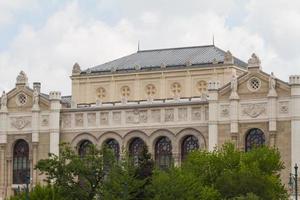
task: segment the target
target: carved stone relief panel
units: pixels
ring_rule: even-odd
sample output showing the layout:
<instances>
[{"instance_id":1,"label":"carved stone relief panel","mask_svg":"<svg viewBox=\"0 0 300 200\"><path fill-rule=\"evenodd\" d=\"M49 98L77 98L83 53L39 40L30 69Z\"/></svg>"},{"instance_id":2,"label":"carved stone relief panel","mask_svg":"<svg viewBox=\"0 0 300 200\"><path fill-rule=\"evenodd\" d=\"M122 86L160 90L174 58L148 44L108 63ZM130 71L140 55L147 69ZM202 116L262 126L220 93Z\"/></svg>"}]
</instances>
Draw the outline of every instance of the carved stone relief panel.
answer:
<instances>
[{"instance_id":1,"label":"carved stone relief panel","mask_svg":"<svg viewBox=\"0 0 300 200\"><path fill-rule=\"evenodd\" d=\"M103 125L108 125L109 123L109 118L108 120L109 116L109 113L107 112L101 112L100 115L100 124Z\"/></svg>"},{"instance_id":2,"label":"carved stone relief panel","mask_svg":"<svg viewBox=\"0 0 300 200\"><path fill-rule=\"evenodd\" d=\"M75 126L78 127L83 127L83 113L77 113L79 114L75 114Z\"/></svg>"},{"instance_id":3,"label":"carved stone relief panel","mask_svg":"<svg viewBox=\"0 0 300 200\"><path fill-rule=\"evenodd\" d=\"M96 113L88 113L87 116L88 125L89 127L93 127L96 126Z\"/></svg>"},{"instance_id":4,"label":"carved stone relief panel","mask_svg":"<svg viewBox=\"0 0 300 200\"><path fill-rule=\"evenodd\" d=\"M241 108L242 114L243 116L247 116L252 118L256 118L260 116L265 115L267 110L267 103L249 103L245 104L241 104Z\"/></svg>"},{"instance_id":5,"label":"carved stone relief panel","mask_svg":"<svg viewBox=\"0 0 300 200\"><path fill-rule=\"evenodd\" d=\"M113 123L117 125L120 125L121 123L121 112L113 112Z\"/></svg>"},{"instance_id":6,"label":"carved stone relief panel","mask_svg":"<svg viewBox=\"0 0 300 200\"><path fill-rule=\"evenodd\" d=\"M138 124L139 122L139 112L138 110L134 110L132 111L128 111L124 112L126 113L126 123L131 124Z\"/></svg>"},{"instance_id":7,"label":"carved stone relief panel","mask_svg":"<svg viewBox=\"0 0 300 200\"><path fill-rule=\"evenodd\" d=\"M230 110L229 105L220 105L220 117L224 118L228 118L230 115Z\"/></svg>"},{"instance_id":8,"label":"carved stone relief panel","mask_svg":"<svg viewBox=\"0 0 300 200\"><path fill-rule=\"evenodd\" d=\"M62 124L63 128L70 128L71 126L71 115L69 114L66 114L62 115Z\"/></svg>"},{"instance_id":9,"label":"carved stone relief panel","mask_svg":"<svg viewBox=\"0 0 300 200\"><path fill-rule=\"evenodd\" d=\"M148 117L148 115L147 110L143 110L139 111L139 122L142 123L147 123Z\"/></svg>"},{"instance_id":10,"label":"carved stone relief panel","mask_svg":"<svg viewBox=\"0 0 300 200\"><path fill-rule=\"evenodd\" d=\"M15 128L19 130L21 130L27 127L31 127L31 117L27 117L21 116L23 117L14 117L10 118L11 126L11 128Z\"/></svg>"},{"instance_id":11,"label":"carved stone relief panel","mask_svg":"<svg viewBox=\"0 0 300 200\"><path fill-rule=\"evenodd\" d=\"M42 127L47 127L49 124L49 116L47 115L42 115L41 118L41 122L40 122Z\"/></svg>"},{"instance_id":12,"label":"carved stone relief panel","mask_svg":"<svg viewBox=\"0 0 300 200\"><path fill-rule=\"evenodd\" d=\"M161 122L161 110L159 109L153 109L155 110L151 110L151 122L159 122L157 123Z\"/></svg>"},{"instance_id":13,"label":"carved stone relief panel","mask_svg":"<svg viewBox=\"0 0 300 200\"><path fill-rule=\"evenodd\" d=\"M287 101L281 101L283 102L279 102L279 113L282 114L288 114L289 112L289 102Z\"/></svg>"},{"instance_id":14,"label":"carved stone relief panel","mask_svg":"<svg viewBox=\"0 0 300 200\"><path fill-rule=\"evenodd\" d=\"M201 107L193 107L192 110L192 120L195 121L200 121L201 119Z\"/></svg>"},{"instance_id":15,"label":"carved stone relief panel","mask_svg":"<svg viewBox=\"0 0 300 200\"><path fill-rule=\"evenodd\" d=\"M174 109L165 109L165 122L170 122L174 121Z\"/></svg>"},{"instance_id":16,"label":"carved stone relief panel","mask_svg":"<svg viewBox=\"0 0 300 200\"><path fill-rule=\"evenodd\" d=\"M209 120L209 107L208 106L204 106L204 111L205 117L204 118L206 121Z\"/></svg>"},{"instance_id":17,"label":"carved stone relief panel","mask_svg":"<svg viewBox=\"0 0 300 200\"><path fill-rule=\"evenodd\" d=\"M186 121L187 119L187 108L179 108L178 111L178 120L181 121Z\"/></svg>"}]
</instances>

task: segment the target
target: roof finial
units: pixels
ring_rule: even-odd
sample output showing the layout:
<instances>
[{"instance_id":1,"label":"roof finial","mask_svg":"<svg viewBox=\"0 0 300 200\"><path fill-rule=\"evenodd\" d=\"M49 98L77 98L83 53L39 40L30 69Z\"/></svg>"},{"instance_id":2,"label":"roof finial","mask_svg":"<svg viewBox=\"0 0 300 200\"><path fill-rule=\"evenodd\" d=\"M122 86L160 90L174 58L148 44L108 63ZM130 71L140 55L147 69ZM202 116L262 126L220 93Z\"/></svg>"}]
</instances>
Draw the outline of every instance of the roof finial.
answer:
<instances>
[{"instance_id":1,"label":"roof finial","mask_svg":"<svg viewBox=\"0 0 300 200\"><path fill-rule=\"evenodd\" d=\"M140 40L138 40L138 53L140 50Z\"/></svg>"},{"instance_id":2,"label":"roof finial","mask_svg":"<svg viewBox=\"0 0 300 200\"><path fill-rule=\"evenodd\" d=\"M212 39L213 46L215 46L214 37L214 33Z\"/></svg>"}]
</instances>

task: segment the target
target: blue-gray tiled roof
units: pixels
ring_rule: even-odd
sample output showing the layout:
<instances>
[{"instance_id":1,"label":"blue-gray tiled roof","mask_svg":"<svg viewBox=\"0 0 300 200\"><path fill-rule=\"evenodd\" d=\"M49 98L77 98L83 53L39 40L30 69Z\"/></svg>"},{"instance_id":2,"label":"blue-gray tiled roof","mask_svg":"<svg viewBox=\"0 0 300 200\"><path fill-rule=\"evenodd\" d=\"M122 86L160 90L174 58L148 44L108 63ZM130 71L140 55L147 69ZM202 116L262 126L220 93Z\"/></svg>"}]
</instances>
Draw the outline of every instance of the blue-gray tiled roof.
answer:
<instances>
[{"instance_id":1,"label":"blue-gray tiled roof","mask_svg":"<svg viewBox=\"0 0 300 200\"><path fill-rule=\"evenodd\" d=\"M124 71L135 70L137 66L142 70L157 68L160 68L162 64L166 66L166 68L182 66L186 66L187 61L191 66L200 65L212 64L214 62L223 63L224 59L225 51L224 51L213 45L209 45L207 46L199 46L176 48L163 49L145 50L141 50L137 52L127 56L105 63L88 69L82 72L83 73L103 72L114 71ZM244 68L248 65L246 63L234 57L234 63L238 66Z\"/></svg>"}]
</instances>

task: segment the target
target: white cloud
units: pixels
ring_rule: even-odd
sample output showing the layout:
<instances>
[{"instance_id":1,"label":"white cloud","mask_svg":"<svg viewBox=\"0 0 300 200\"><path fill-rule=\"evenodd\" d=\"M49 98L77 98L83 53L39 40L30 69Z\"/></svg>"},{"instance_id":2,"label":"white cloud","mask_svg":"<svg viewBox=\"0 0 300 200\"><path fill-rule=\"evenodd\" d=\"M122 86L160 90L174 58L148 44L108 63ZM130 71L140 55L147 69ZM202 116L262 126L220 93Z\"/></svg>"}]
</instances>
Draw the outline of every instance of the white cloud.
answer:
<instances>
[{"instance_id":1,"label":"white cloud","mask_svg":"<svg viewBox=\"0 0 300 200\"><path fill-rule=\"evenodd\" d=\"M0 3L0 26L12 23L14 19L16 13L21 10L28 9L35 6L35 0L21 0L23 1L15 0L1 0Z\"/></svg>"},{"instance_id":2,"label":"white cloud","mask_svg":"<svg viewBox=\"0 0 300 200\"><path fill-rule=\"evenodd\" d=\"M113 25L85 13L76 1L67 3L65 7L58 10L50 16L43 26L37 29L30 25L24 25L21 31L10 44L10 48L0 54L0 89L12 88L15 78L20 70L24 69L28 74L30 81L41 81L43 90L47 92L51 90L60 90L65 94L70 94L71 88L70 76L73 63L78 62L84 68L93 66L133 52L137 50L137 41L141 40L141 49L172 47L208 44L212 44L212 34L215 34L215 44L225 50L230 49L234 55L245 60L255 51L261 57L263 64L263 69L269 72L273 71L286 81L289 74L300 73L300 69L294 67L300 64L300 59L297 55L299 51L299 41L297 37L300 33L300 28L294 19L299 19L299 9L282 3L274 4L269 0L267 4L257 0L249 1L243 4L238 1L196 1L192 0L183 4L176 0L172 1L172 7L167 0L157 1L147 1L145 5L136 0L130 0L123 4L121 0L117 3L122 14L120 19ZM246 18L239 20L240 24L229 26L227 21L231 12L235 11L240 6L245 7L246 14L238 16Z\"/></svg>"}]
</instances>

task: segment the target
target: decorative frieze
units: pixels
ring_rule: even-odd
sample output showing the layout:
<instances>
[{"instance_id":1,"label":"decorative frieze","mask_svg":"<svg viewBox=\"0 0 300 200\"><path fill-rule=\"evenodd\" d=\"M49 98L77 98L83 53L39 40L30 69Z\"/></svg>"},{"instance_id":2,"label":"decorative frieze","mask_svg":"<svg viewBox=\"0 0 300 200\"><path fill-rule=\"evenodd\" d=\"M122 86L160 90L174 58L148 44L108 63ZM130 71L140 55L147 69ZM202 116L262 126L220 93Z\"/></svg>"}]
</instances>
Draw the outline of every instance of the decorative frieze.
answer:
<instances>
[{"instance_id":1,"label":"decorative frieze","mask_svg":"<svg viewBox=\"0 0 300 200\"><path fill-rule=\"evenodd\" d=\"M161 110L159 109L154 109L152 110L151 111L151 122L158 123L161 121Z\"/></svg>"},{"instance_id":2,"label":"decorative frieze","mask_svg":"<svg viewBox=\"0 0 300 200\"><path fill-rule=\"evenodd\" d=\"M220 116L223 118L228 118L230 115L230 110L229 105L220 105Z\"/></svg>"},{"instance_id":3,"label":"decorative frieze","mask_svg":"<svg viewBox=\"0 0 300 200\"><path fill-rule=\"evenodd\" d=\"M279 102L279 113L282 114L288 114L289 112L289 102L287 101L282 101L284 102Z\"/></svg>"},{"instance_id":4,"label":"decorative frieze","mask_svg":"<svg viewBox=\"0 0 300 200\"><path fill-rule=\"evenodd\" d=\"M242 115L244 116L248 116L252 118L256 118L262 115L265 115L266 113L267 107L267 103L249 103L245 104L241 104Z\"/></svg>"},{"instance_id":5,"label":"decorative frieze","mask_svg":"<svg viewBox=\"0 0 300 200\"><path fill-rule=\"evenodd\" d=\"M119 112L113 112L113 123L116 125L120 125L121 123L121 112L117 111Z\"/></svg>"},{"instance_id":6,"label":"decorative frieze","mask_svg":"<svg viewBox=\"0 0 300 200\"><path fill-rule=\"evenodd\" d=\"M87 116L88 126L91 127L89 126L94 127L96 126L96 113L88 113Z\"/></svg>"},{"instance_id":7,"label":"decorative frieze","mask_svg":"<svg viewBox=\"0 0 300 200\"><path fill-rule=\"evenodd\" d=\"M66 114L62 115L62 126L65 128L70 128L71 126L71 115L69 114Z\"/></svg>"},{"instance_id":8,"label":"decorative frieze","mask_svg":"<svg viewBox=\"0 0 300 200\"><path fill-rule=\"evenodd\" d=\"M165 109L165 122L170 122L174 121L174 109Z\"/></svg>"},{"instance_id":9,"label":"decorative frieze","mask_svg":"<svg viewBox=\"0 0 300 200\"><path fill-rule=\"evenodd\" d=\"M178 120L181 121L187 121L187 108L179 108L178 111Z\"/></svg>"},{"instance_id":10,"label":"decorative frieze","mask_svg":"<svg viewBox=\"0 0 300 200\"><path fill-rule=\"evenodd\" d=\"M192 120L195 121L200 121L201 119L201 107L195 107L193 108L192 109Z\"/></svg>"},{"instance_id":11,"label":"decorative frieze","mask_svg":"<svg viewBox=\"0 0 300 200\"><path fill-rule=\"evenodd\" d=\"M100 115L100 124L103 125L108 125L109 123L109 113L107 112L101 112Z\"/></svg>"},{"instance_id":12,"label":"decorative frieze","mask_svg":"<svg viewBox=\"0 0 300 200\"><path fill-rule=\"evenodd\" d=\"M148 117L148 115L147 110L143 110L139 111L139 122L142 123L147 123Z\"/></svg>"},{"instance_id":13,"label":"decorative frieze","mask_svg":"<svg viewBox=\"0 0 300 200\"><path fill-rule=\"evenodd\" d=\"M78 127L83 127L83 113L77 113L79 114L75 114L75 126Z\"/></svg>"},{"instance_id":14,"label":"decorative frieze","mask_svg":"<svg viewBox=\"0 0 300 200\"><path fill-rule=\"evenodd\" d=\"M13 127L19 130L21 130L25 128L26 127L30 127L31 125L31 117L25 117L21 116L23 117L13 117L10 119L11 123L11 127L13 128Z\"/></svg>"},{"instance_id":15,"label":"decorative frieze","mask_svg":"<svg viewBox=\"0 0 300 200\"><path fill-rule=\"evenodd\" d=\"M49 124L49 116L47 115L42 115L41 118L41 126L43 127L47 127Z\"/></svg>"}]
</instances>

